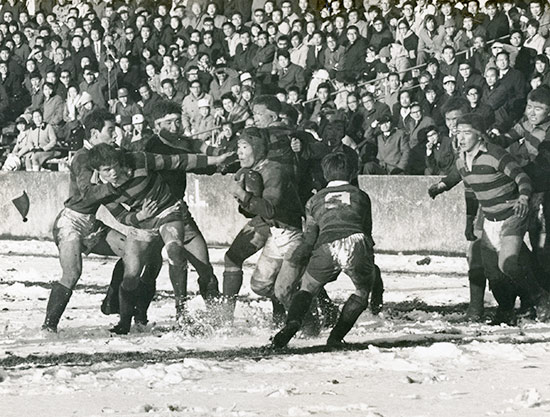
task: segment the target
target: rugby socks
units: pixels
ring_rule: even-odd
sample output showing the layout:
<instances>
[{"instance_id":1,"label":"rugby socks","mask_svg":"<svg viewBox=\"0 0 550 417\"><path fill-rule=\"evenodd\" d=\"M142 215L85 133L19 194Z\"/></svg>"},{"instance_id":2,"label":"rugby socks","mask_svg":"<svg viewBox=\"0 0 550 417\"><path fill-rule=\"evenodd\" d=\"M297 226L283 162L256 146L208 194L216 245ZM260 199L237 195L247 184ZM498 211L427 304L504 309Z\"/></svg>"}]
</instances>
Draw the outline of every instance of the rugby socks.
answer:
<instances>
[{"instance_id":1,"label":"rugby socks","mask_svg":"<svg viewBox=\"0 0 550 417\"><path fill-rule=\"evenodd\" d=\"M470 300L466 315L470 320L477 321L482 320L484 312L484 296L486 285L486 279L484 271L482 268L476 268L468 272L469 282Z\"/></svg>"},{"instance_id":2,"label":"rugby socks","mask_svg":"<svg viewBox=\"0 0 550 417\"><path fill-rule=\"evenodd\" d=\"M113 269L111 282L108 288L105 298L102 303L101 308L101 312L106 315L115 314L119 313L119 300L118 291L123 279L124 271L124 264L122 259L119 259L115 265L114 269Z\"/></svg>"},{"instance_id":3,"label":"rugby socks","mask_svg":"<svg viewBox=\"0 0 550 417\"><path fill-rule=\"evenodd\" d=\"M137 290L129 291L120 286L119 291L119 298L120 316L119 323L114 327L110 331L117 334L128 334L130 330L132 318L134 314L137 294Z\"/></svg>"},{"instance_id":4,"label":"rugby socks","mask_svg":"<svg viewBox=\"0 0 550 417\"><path fill-rule=\"evenodd\" d=\"M53 332L57 332L57 327L61 317L72 295L72 290L67 288L58 282L56 282L52 285L52 289L48 301L45 320L42 329Z\"/></svg>"},{"instance_id":5,"label":"rugby socks","mask_svg":"<svg viewBox=\"0 0 550 417\"><path fill-rule=\"evenodd\" d=\"M274 296L272 296L271 299L273 309L272 312L272 319L275 326L279 326L284 324L285 322L286 316L286 312L284 307L282 303Z\"/></svg>"},{"instance_id":6,"label":"rugby socks","mask_svg":"<svg viewBox=\"0 0 550 417\"><path fill-rule=\"evenodd\" d=\"M381 275L381 271L377 265L374 265L374 279L371 293L370 302L370 309L372 313L376 315L381 311L383 303L383 297L384 287Z\"/></svg>"},{"instance_id":7,"label":"rugby socks","mask_svg":"<svg viewBox=\"0 0 550 417\"><path fill-rule=\"evenodd\" d=\"M137 295L135 304L134 321L145 326L148 322L147 315L147 311L155 295L156 289L156 281L150 282L146 282L140 279L137 290Z\"/></svg>"},{"instance_id":8,"label":"rugby socks","mask_svg":"<svg viewBox=\"0 0 550 417\"><path fill-rule=\"evenodd\" d=\"M355 294L352 294L348 299L344 305L336 326L333 328L327 341L327 345L332 346L337 346L342 344L344 336L349 332L361 314L368 306L368 301L363 299Z\"/></svg>"},{"instance_id":9,"label":"rugby socks","mask_svg":"<svg viewBox=\"0 0 550 417\"><path fill-rule=\"evenodd\" d=\"M286 346L293 336L297 333L301 326L305 315L308 313L314 295L306 291L299 291L293 298L288 313L285 327L274 336L272 342L272 346L276 348L282 348Z\"/></svg>"},{"instance_id":10,"label":"rugby socks","mask_svg":"<svg viewBox=\"0 0 550 417\"><path fill-rule=\"evenodd\" d=\"M236 297L238 294L242 285L243 277L242 269L237 271L224 271L223 276L223 295L224 297L222 307L222 311L221 324L232 323L234 318L234 314L236 306Z\"/></svg>"}]
</instances>

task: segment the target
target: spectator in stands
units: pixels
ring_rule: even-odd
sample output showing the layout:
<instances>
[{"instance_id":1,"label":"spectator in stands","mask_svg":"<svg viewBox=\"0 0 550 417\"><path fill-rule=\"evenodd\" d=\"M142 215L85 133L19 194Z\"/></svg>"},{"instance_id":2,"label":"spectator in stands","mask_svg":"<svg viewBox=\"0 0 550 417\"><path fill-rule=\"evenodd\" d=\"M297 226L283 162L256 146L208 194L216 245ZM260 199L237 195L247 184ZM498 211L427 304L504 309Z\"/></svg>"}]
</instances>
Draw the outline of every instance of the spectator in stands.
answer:
<instances>
[{"instance_id":1,"label":"spectator in stands","mask_svg":"<svg viewBox=\"0 0 550 417\"><path fill-rule=\"evenodd\" d=\"M238 104L236 98L231 92L223 94L221 98L222 105L224 110L223 121L229 122L237 129L244 127L244 123L251 115L247 108L242 106Z\"/></svg>"},{"instance_id":2,"label":"spectator in stands","mask_svg":"<svg viewBox=\"0 0 550 417\"><path fill-rule=\"evenodd\" d=\"M30 152L31 147L28 144L29 123L26 118L21 116L15 122L18 135L15 140L14 146L11 152L7 156L2 168L3 171L14 171L24 169L25 155Z\"/></svg>"},{"instance_id":3,"label":"spectator in stands","mask_svg":"<svg viewBox=\"0 0 550 417\"><path fill-rule=\"evenodd\" d=\"M27 138L27 146L23 153L25 157L25 166L27 171L40 171L44 163L55 156L55 152L54 148L57 143L57 137L52 127L43 121L42 112L39 108L32 111L32 119L34 125L29 132Z\"/></svg>"},{"instance_id":4,"label":"spectator in stands","mask_svg":"<svg viewBox=\"0 0 550 417\"><path fill-rule=\"evenodd\" d=\"M291 63L289 51L283 50L279 50L277 54L278 64L280 68L277 72L278 80L277 84L279 88L285 89L285 90L291 86L297 86L302 92L304 89L306 84L304 70L296 64Z\"/></svg>"},{"instance_id":5,"label":"spectator in stands","mask_svg":"<svg viewBox=\"0 0 550 417\"><path fill-rule=\"evenodd\" d=\"M117 100L112 108L112 112L115 116L115 120L119 123L121 122L122 118L130 118L134 115L140 113L141 111L139 107L133 100L129 95L128 88L123 87L118 90L117 95Z\"/></svg>"},{"instance_id":6,"label":"spectator in stands","mask_svg":"<svg viewBox=\"0 0 550 417\"><path fill-rule=\"evenodd\" d=\"M444 31L443 27L438 27L435 17L432 15L427 15L424 20L424 23L422 28L418 34L419 39L417 64L419 65L423 64L428 60L430 56L433 56L441 52L441 48L444 36Z\"/></svg>"},{"instance_id":7,"label":"spectator in stands","mask_svg":"<svg viewBox=\"0 0 550 417\"><path fill-rule=\"evenodd\" d=\"M533 49L539 54L543 52L546 40L539 32L539 28L540 24L535 18L528 20L526 32L527 36L523 44L525 47Z\"/></svg>"},{"instance_id":8,"label":"spectator in stands","mask_svg":"<svg viewBox=\"0 0 550 417\"><path fill-rule=\"evenodd\" d=\"M456 156L450 138L447 136L442 136L435 126L426 126L421 133L425 135L427 140L426 147L426 158L425 162L426 166L425 175L448 175L454 167Z\"/></svg>"},{"instance_id":9,"label":"spectator in stands","mask_svg":"<svg viewBox=\"0 0 550 417\"><path fill-rule=\"evenodd\" d=\"M531 18L536 20L539 24L538 33L545 38L548 38L550 31L550 11L546 6L545 2L541 0L533 0L529 2L529 10Z\"/></svg>"},{"instance_id":10,"label":"spectator in stands","mask_svg":"<svg viewBox=\"0 0 550 417\"><path fill-rule=\"evenodd\" d=\"M107 104L104 94L104 86L97 80L96 69L89 66L84 68L83 67L84 81L80 82L79 88L80 92L85 92L89 93L92 97L95 105L101 108L106 108Z\"/></svg>"},{"instance_id":11,"label":"spectator in stands","mask_svg":"<svg viewBox=\"0 0 550 417\"><path fill-rule=\"evenodd\" d=\"M508 20L506 16L503 12L498 10L497 6L497 2L494 0L488 0L485 4L485 9L487 13L487 17L483 20L482 25L486 32L486 39L489 41L502 38L509 34L510 30L510 26Z\"/></svg>"},{"instance_id":12,"label":"spectator in stands","mask_svg":"<svg viewBox=\"0 0 550 417\"><path fill-rule=\"evenodd\" d=\"M474 86L481 88L484 86L485 82L484 78L479 74L474 72L471 62L467 61L464 61L459 64L458 68L457 83L457 94L464 96L469 87Z\"/></svg>"},{"instance_id":13,"label":"spectator in stands","mask_svg":"<svg viewBox=\"0 0 550 417\"><path fill-rule=\"evenodd\" d=\"M181 105L184 97L182 92L176 91L174 87L174 83L172 79L168 78L161 82L162 87L162 91L161 98L174 102L176 104Z\"/></svg>"},{"instance_id":14,"label":"spectator in stands","mask_svg":"<svg viewBox=\"0 0 550 417\"><path fill-rule=\"evenodd\" d=\"M486 130L488 130L495 122L495 115L494 111L490 106L486 104L481 100L482 94L482 88L476 85L472 85L466 89L466 98L469 103L469 113L474 113L482 118L485 124Z\"/></svg>"},{"instance_id":15,"label":"spectator in stands","mask_svg":"<svg viewBox=\"0 0 550 417\"><path fill-rule=\"evenodd\" d=\"M429 126L435 125L435 121L431 117L424 114L422 106L419 102L415 101L410 104L410 112L404 119L403 127L409 138L409 145L411 149L414 149L418 144L422 142L418 137L420 131L425 128Z\"/></svg>"},{"instance_id":16,"label":"spectator in stands","mask_svg":"<svg viewBox=\"0 0 550 417\"><path fill-rule=\"evenodd\" d=\"M44 101L42 109L43 113L43 119L45 123L52 127L55 132L59 133L64 121L63 119L64 101L59 95L55 94L54 85L48 82L45 82L42 88Z\"/></svg>"},{"instance_id":17,"label":"spectator in stands","mask_svg":"<svg viewBox=\"0 0 550 417\"><path fill-rule=\"evenodd\" d=\"M397 175L406 173L409 167L410 149L406 133L401 129L394 127L391 116L382 116L376 122L376 127L371 140L377 146L376 162L368 162L363 166L362 173L369 175Z\"/></svg>"}]
</instances>

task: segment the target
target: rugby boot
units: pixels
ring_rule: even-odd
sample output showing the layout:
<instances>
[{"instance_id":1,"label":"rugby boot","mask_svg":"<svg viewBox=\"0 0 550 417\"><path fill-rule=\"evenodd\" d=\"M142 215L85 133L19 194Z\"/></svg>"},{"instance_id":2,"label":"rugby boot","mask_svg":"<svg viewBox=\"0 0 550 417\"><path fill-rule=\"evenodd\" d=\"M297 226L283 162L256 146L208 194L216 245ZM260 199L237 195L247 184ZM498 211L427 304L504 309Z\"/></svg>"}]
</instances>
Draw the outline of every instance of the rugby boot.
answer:
<instances>
[{"instance_id":1,"label":"rugby boot","mask_svg":"<svg viewBox=\"0 0 550 417\"><path fill-rule=\"evenodd\" d=\"M137 294L137 290L129 291L124 289L123 286L120 286L119 291L119 300L120 314L119 323L109 330L113 333L121 335L129 333L131 327L132 317L134 317Z\"/></svg>"},{"instance_id":2,"label":"rugby boot","mask_svg":"<svg viewBox=\"0 0 550 417\"><path fill-rule=\"evenodd\" d=\"M286 318L286 312L284 307L282 303L274 296L271 297L272 307L272 321L274 326L278 328L279 327L283 325L284 325Z\"/></svg>"},{"instance_id":3,"label":"rugby boot","mask_svg":"<svg viewBox=\"0 0 550 417\"><path fill-rule=\"evenodd\" d=\"M546 322L550 321L550 296L548 292L542 290L541 294L535 304L534 308L536 312L537 321Z\"/></svg>"},{"instance_id":4,"label":"rugby boot","mask_svg":"<svg viewBox=\"0 0 550 417\"><path fill-rule=\"evenodd\" d=\"M327 341L327 345L335 347L341 346L343 343L343 339L351 329L361 314L368 306L368 301L362 299L355 294L352 294L348 299L344 305L336 326L332 330Z\"/></svg>"},{"instance_id":5,"label":"rugby boot","mask_svg":"<svg viewBox=\"0 0 550 417\"><path fill-rule=\"evenodd\" d=\"M48 301L45 320L42 326L42 329L49 332L57 332L57 327L61 317L72 295L72 290L67 288L58 282L56 282L52 285L52 289Z\"/></svg>"},{"instance_id":6,"label":"rugby boot","mask_svg":"<svg viewBox=\"0 0 550 417\"><path fill-rule=\"evenodd\" d=\"M486 278L483 269L475 269L468 272L469 278L469 285L470 299L468 308L466 312L466 320L474 322L479 322L483 320L484 312L484 296L486 284Z\"/></svg>"},{"instance_id":7,"label":"rugby boot","mask_svg":"<svg viewBox=\"0 0 550 417\"><path fill-rule=\"evenodd\" d=\"M498 305L495 315L489 323L491 325L495 325L506 324L510 326L514 326L517 325L517 318L514 310L516 295L515 289L505 277L501 279L490 282L490 288L496 301L497 301Z\"/></svg>"},{"instance_id":8,"label":"rugby boot","mask_svg":"<svg viewBox=\"0 0 550 417\"><path fill-rule=\"evenodd\" d=\"M112 278L105 297L101 305L101 312L106 315L117 314L119 313L119 300L118 291L123 279L124 269L124 264L122 259L119 259L115 265L112 274Z\"/></svg>"},{"instance_id":9,"label":"rugby boot","mask_svg":"<svg viewBox=\"0 0 550 417\"><path fill-rule=\"evenodd\" d=\"M243 273L241 269L240 271L225 271L223 274L223 297L221 307L221 315L219 319L220 325L233 324L238 292L239 293L242 283L243 277Z\"/></svg>"},{"instance_id":10,"label":"rugby boot","mask_svg":"<svg viewBox=\"0 0 550 417\"><path fill-rule=\"evenodd\" d=\"M322 317L323 327L328 328L333 327L336 323L340 313L340 309L329 297L325 289L322 287L317 296L318 304Z\"/></svg>"},{"instance_id":11,"label":"rugby boot","mask_svg":"<svg viewBox=\"0 0 550 417\"><path fill-rule=\"evenodd\" d=\"M221 294L219 290L219 285L218 280L214 274L210 274L212 275L200 276L198 279L199 291L202 297L207 304L212 300L219 297Z\"/></svg>"},{"instance_id":12,"label":"rugby boot","mask_svg":"<svg viewBox=\"0 0 550 417\"><path fill-rule=\"evenodd\" d=\"M384 287L381 275L381 271L377 265L375 265L374 278L370 299L370 310L373 315L377 315L382 309L383 301L383 297Z\"/></svg>"},{"instance_id":13,"label":"rugby boot","mask_svg":"<svg viewBox=\"0 0 550 417\"><path fill-rule=\"evenodd\" d=\"M156 282L148 283L144 282L140 279L137 290L136 302L135 303L134 320L136 324L147 325L148 321L147 314L148 309L155 295L156 289Z\"/></svg>"},{"instance_id":14,"label":"rugby boot","mask_svg":"<svg viewBox=\"0 0 550 417\"><path fill-rule=\"evenodd\" d=\"M284 348L296 333L297 333L301 326L304 318L310 309L313 298L312 294L306 291L298 291L293 298L288 312L286 324L272 339L272 347L277 348Z\"/></svg>"}]
</instances>

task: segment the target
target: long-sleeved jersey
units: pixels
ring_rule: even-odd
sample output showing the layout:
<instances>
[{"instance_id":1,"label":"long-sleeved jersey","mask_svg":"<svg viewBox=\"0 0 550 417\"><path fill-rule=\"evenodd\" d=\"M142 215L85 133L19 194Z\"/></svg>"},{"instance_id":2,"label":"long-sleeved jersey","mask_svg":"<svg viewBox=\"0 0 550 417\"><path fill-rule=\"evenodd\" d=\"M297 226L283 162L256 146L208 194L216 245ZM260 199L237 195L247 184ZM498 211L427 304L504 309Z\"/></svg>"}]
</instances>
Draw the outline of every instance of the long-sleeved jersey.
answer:
<instances>
[{"instance_id":1,"label":"long-sleeved jersey","mask_svg":"<svg viewBox=\"0 0 550 417\"><path fill-rule=\"evenodd\" d=\"M309 199L306 205L306 223L304 235L307 244L314 247L340 239L344 238L356 233L362 233L368 238L372 239L372 221L371 202L368 195L357 187L345 182L333 182Z\"/></svg>"},{"instance_id":2,"label":"long-sleeved jersey","mask_svg":"<svg viewBox=\"0 0 550 417\"><path fill-rule=\"evenodd\" d=\"M166 155L143 153L133 153L129 165L133 170L131 179L118 188L119 194L111 201L104 204L107 208L119 222L127 225L138 226L140 222L137 218L137 213L141 208L145 199L149 199L156 202L158 207L158 213L162 213L177 203L180 198L172 193L169 186L158 171L167 170L174 170L185 171L190 169L207 167L207 157L203 155L184 154L172 155ZM172 216L168 215L162 218L166 222L171 220Z\"/></svg>"},{"instance_id":3,"label":"long-sleeved jersey","mask_svg":"<svg viewBox=\"0 0 550 417\"><path fill-rule=\"evenodd\" d=\"M301 229L301 219L303 212L295 180L293 176L280 163L272 161L268 159L264 159L256 165L253 169L261 175L263 183L263 190L261 198L253 195L249 192L244 200L239 202L240 206L247 212L253 215L261 217L265 222L271 226L280 227L289 227Z\"/></svg>"},{"instance_id":4,"label":"long-sleeved jersey","mask_svg":"<svg viewBox=\"0 0 550 417\"><path fill-rule=\"evenodd\" d=\"M488 220L499 221L507 219L514 214L514 205L520 194L530 196L532 192L531 182L529 178L510 154L500 147L496 145L482 143L478 152L473 159L471 169L466 166L465 155L461 154L456 162L456 169L443 179L448 190L463 180L465 187L467 200L475 196L481 207L485 216ZM467 214L475 215L475 206L467 204Z\"/></svg>"},{"instance_id":5,"label":"long-sleeved jersey","mask_svg":"<svg viewBox=\"0 0 550 417\"><path fill-rule=\"evenodd\" d=\"M110 184L93 184L92 177L94 172L89 163L89 148L83 148L78 151L75 154L69 168L70 174L69 197L64 203L65 207L69 208L81 214L95 214L103 200L117 194L117 190Z\"/></svg>"}]
</instances>

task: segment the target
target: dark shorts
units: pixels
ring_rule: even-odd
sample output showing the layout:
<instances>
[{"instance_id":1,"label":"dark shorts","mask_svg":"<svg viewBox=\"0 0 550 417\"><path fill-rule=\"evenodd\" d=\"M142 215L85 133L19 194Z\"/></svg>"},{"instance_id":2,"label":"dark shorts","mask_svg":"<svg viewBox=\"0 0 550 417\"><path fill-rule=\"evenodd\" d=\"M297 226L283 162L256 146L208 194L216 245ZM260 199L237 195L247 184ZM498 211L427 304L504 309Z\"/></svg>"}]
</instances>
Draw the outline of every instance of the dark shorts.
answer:
<instances>
[{"instance_id":1,"label":"dark shorts","mask_svg":"<svg viewBox=\"0 0 550 417\"><path fill-rule=\"evenodd\" d=\"M362 288L367 287L370 291L374 269L374 256L372 239L370 239L360 232L341 239L328 243L323 244L314 250L307 267L307 272L317 281L324 285L337 279L338 275L342 272L346 273L357 288Z\"/></svg>"}]
</instances>

